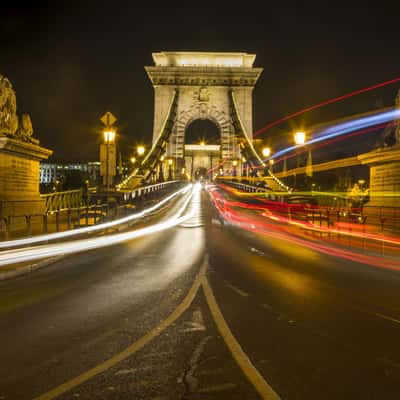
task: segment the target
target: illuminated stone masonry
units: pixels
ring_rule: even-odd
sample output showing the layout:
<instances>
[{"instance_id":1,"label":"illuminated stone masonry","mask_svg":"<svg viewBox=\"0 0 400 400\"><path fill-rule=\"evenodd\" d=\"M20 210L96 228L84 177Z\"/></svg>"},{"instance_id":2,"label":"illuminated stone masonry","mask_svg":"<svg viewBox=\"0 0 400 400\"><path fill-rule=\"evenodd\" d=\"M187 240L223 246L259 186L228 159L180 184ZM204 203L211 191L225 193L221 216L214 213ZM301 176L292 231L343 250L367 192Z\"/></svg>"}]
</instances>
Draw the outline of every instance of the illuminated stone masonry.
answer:
<instances>
[{"instance_id":1,"label":"illuminated stone masonry","mask_svg":"<svg viewBox=\"0 0 400 400\"><path fill-rule=\"evenodd\" d=\"M228 94L233 90L237 101L239 114L250 140L252 140L253 124L252 118L253 114L252 93L255 85L263 69L253 67L255 55L244 53L186 52L161 52L152 54L155 66L145 67L154 88L155 94L153 141L155 141L168 113L168 109L175 90L179 92L177 113L167 151L167 156L182 160L185 156L185 132L190 123L198 119L207 119L213 122L218 126L221 137L221 143L220 158L231 160L240 158L240 153L232 120L231 100Z\"/></svg>"},{"instance_id":2,"label":"illuminated stone masonry","mask_svg":"<svg viewBox=\"0 0 400 400\"><path fill-rule=\"evenodd\" d=\"M399 232L400 210L400 124L398 119L391 128L392 129L383 131L384 136L381 141L381 147L373 151L357 156L362 164L370 166L370 200L364 208L364 213L371 222L375 218L379 217L382 224L393 225ZM400 89L395 102L395 107L400 109Z\"/></svg>"},{"instance_id":3,"label":"illuminated stone masonry","mask_svg":"<svg viewBox=\"0 0 400 400\"><path fill-rule=\"evenodd\" d=\"M33 133L32 123L28 114L17 115L16 95L8 79L0 75L0 219L16 216L39 214L44 212L44 200L40 199L39 188L39 164L41 160L46 159L51 155L52 151L41 147L38 140L32 137Z\"/></svg>"}]
</instances>

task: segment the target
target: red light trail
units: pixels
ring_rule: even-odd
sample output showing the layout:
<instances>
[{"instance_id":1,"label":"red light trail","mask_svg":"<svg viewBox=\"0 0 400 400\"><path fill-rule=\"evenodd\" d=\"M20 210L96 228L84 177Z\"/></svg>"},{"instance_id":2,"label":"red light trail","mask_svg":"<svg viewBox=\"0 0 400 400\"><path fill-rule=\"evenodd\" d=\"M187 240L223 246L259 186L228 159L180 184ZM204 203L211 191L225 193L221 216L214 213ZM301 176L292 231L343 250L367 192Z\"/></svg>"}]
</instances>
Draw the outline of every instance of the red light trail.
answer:
<instances>
[{"instance_id":1,"label":"red light trail","mask_svg":"<svg viewBox=\"0 0 400 400\"><path fill-rule=\"evenodd\" d=\"M395 246L399 246L400 244L398 237L357 230L355 224L350 224L351 230L348 232L338 228L344 228L343 223L334 227L327 227L317 226L313 223L303 221L286 217L270 211L269 207L255 206L240 202L227 200L223 194L218 191L218 187L213 185L208 185L207 190L210 196L212 202L222 218L230 223L248 231L262 234L267 236L296 244L319 252L355 262L393 270L400 270L399 260L396 258L386 258L380 255L368 254L363 254L358 251L353 251L349 249L345 249L316 240L312 240L291 230L290 226L299 228L304 230L335 234L364 239L374 242L389 244ZM272 222L261 221L255 216L248 215L233 208L238 208L257 211L256 210L264 207L264 211L261 215Z\"/></svg>"},{"instance_id":2,"label":"red light trail","mask_svg":"<svg viewBox=\"0 0 400 400\"><path fill-rule=\"evenodd\" d=\"M259 134L264 132L273 127L278 125L283 122L291 118L295 117L304 113L324 106L330 104L346 99L350 97L380 88L400 81L400 76L391 80L383 82L351 92L322 102L308 107L304 109L295 112L279 119L269 124L253 133L253 137Z\"/></svg>"}]
</instances>

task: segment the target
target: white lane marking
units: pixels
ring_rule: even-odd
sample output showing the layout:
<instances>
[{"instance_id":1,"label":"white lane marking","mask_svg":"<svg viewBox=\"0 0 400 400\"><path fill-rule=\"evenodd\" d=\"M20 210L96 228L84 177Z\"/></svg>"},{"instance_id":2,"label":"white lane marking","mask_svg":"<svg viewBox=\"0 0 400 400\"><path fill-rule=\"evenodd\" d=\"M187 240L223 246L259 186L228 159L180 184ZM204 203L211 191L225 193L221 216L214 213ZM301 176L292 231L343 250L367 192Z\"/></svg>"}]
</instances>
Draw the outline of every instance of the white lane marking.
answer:
<instances>
[{"instance_id":1,"label":"white lane marking","mask_svg":"<svg viewBox=\"0 0 400 400\"><path fill-rule=\"evenodd\" d=\"M248 293L240 289L226 281L225 282L226 286L227 286L234 291L240 295L240 296L244 297L248 297L249 295Z\"/></svg>"},{"instance_id":2,"label":"white lane marking","mask_svg":"<svg viewBox=\"0 0 400 400\"><path fill-rule=\"evenodd\" d=\"M386 320L399 324L400 324L400 320L398 320L394 318L383 314L377 313L374 314L374 315Z\"/></svg>"}]
</instances>

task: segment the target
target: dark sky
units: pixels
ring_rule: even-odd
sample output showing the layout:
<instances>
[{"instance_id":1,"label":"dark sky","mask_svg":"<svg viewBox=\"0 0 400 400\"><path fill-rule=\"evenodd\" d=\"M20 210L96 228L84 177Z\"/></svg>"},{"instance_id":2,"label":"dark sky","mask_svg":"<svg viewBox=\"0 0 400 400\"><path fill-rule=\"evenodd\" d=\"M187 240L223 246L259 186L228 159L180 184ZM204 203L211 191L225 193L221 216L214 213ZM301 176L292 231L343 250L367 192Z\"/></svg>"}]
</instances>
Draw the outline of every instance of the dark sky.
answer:
<instances>
[{"instance_id":1,"label":"dark sky","mask_svg":"<svg viewBox=\"0 0 400 400\"><path fill-rule=\"evenodd\" d=\"M264 72L255 89L255 130L282 116L318 102L379 82L400 76L400 6L394 7L381 1L356 7L352 1L344 7L335 6L336 2L320 2L316 9L307 2L297 2L297 6L287 5L283 2L233 2L229 4L218 2L166 2L160 7L156 2L82 1L36 1L28 2L9 1L1 6L0 29L0 73L10 79L17 93L18 111L30 113L35 131L42 144L54 150L54 160L97 160L101 126L98 119L108 109L117 115L120 141L126 155L139 140L150 141L153 121L153 91L143 67L152 64L151 52L164 50L223 51L243 51L257 53L256 66L264 67ZM400 85L394 85L314 112L272 131L271 137L302 123L306 125L376 108L381 105L391 105Z\"/></svg>"}]
</instances>

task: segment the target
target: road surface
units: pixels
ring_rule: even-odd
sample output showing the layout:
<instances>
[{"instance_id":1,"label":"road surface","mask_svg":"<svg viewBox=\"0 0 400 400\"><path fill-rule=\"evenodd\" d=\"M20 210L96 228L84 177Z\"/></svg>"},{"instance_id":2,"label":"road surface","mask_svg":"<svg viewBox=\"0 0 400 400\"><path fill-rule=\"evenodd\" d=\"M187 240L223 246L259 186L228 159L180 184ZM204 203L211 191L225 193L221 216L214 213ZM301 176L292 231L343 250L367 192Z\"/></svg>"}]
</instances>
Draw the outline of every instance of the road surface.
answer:
<instances>
[{"instance_id":1,"label":"road surface","mask_svg":"<svg viewBox=\"0 0 400 400\"><path fill-rule=\"evenodd\" d=\"M26 276L0 282L0 399L258 399L266 398L299 399L400 399L400 273L344 260L289 242L221 223L204 190L196 216L181 226L118 245L69 256L48 267ZM167 218L184 200L179 198L168 210L144 222L151 224Z\"/></svg>"}]
</instances>

